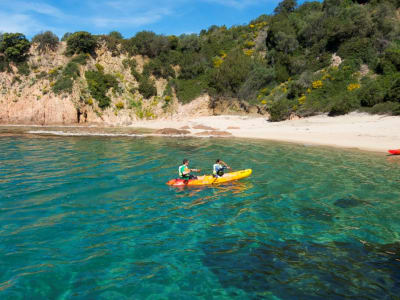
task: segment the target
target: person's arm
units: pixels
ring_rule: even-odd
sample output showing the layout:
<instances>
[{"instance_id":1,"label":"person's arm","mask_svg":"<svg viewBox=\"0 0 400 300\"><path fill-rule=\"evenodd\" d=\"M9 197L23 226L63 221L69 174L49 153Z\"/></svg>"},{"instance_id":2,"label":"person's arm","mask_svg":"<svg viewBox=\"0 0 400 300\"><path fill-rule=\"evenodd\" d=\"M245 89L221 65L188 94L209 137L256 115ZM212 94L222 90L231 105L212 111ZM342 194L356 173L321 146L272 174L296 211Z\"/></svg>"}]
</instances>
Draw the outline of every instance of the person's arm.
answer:
<instances>
[{"instance_id":1,"label":"person's arm","mask_svg":"<svg viewBox=\"0 0 400 300\"><path fill-rule=\"evenodd\" d=\"M202 170L200 169L190 169L190 171L195 172L199 172Z\"/></svg>"},{"instance_id":2,"label":"person's arm","mask_svg":"<svg viewBox=\"0 0 400 300\"><path fill-rule=\"evenodd\" d=\"M220 161L226 168L230 169L232 168L228 166L224 161Z\"/></svg>"}]
</instances>

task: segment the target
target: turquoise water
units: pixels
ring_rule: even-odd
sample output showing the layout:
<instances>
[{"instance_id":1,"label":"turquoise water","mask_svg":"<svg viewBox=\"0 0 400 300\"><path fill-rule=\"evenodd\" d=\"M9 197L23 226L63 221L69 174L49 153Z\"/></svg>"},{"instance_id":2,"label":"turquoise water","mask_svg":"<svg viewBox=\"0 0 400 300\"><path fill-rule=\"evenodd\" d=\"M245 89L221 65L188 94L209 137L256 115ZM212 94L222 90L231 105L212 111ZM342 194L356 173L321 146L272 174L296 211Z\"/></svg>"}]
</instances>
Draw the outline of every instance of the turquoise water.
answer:
<instances>
[{"instance_id":1,"label":"turquoise water","mask_svg":"<svg viewBox=\"0 0 400 300\"><path fill-rule=\"evenodd\" d=\"M0 299L307 299L400 299L400 159L377 154L256 141L213 139L57 137L23 137L0 137ZM210 170L215 158L222 158L235 169L253 168L254 173L250 178L230 184L211 187L177 189L166 186L165 182L176 174L179 163L183 157L189 158L193 167Z\"/></svg>"}]
</instances>

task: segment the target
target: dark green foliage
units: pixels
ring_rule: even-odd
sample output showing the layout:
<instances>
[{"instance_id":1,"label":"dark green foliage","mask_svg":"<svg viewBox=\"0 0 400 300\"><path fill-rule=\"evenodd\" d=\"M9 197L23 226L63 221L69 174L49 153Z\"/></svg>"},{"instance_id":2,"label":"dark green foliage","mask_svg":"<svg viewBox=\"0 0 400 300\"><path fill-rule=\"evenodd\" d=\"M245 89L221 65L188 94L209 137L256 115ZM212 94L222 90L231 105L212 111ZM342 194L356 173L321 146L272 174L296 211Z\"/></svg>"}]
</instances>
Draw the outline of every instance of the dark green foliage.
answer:
<instances>
[{"instance_id":1,"label":"dark green foliage","mask_svg":"<svg viewBox=\"0 0 400 300\"><path fill-rule=\"evenodd\" d=\"M269 85L274 82L275 78L275 72L273 68L268 68L261 65L257 65L249 74L247 78L241 87L238 94L239 98L251 102L255 100L258 92L261 88Z\"/></svg>"},{"instance_id":2,"label":"dark green foliage","mask_svg":"<svg viewBox=\"0 0 400 300\"><path fill-rule=\"evenodd\" d=\"M400 73L397 74L397 76L393 76L393 81L385 97L385 101L392 102L396 102L400 103Z\"/></svg>"},{"instance_id":3,"label":"dark green foliage","mask_svg":"<svg viewBox=\"0 0 400 300\"><path fill-rule=\"evenodd\" d=\"M149 31L143 31L138 33L132 38L124 43L123 47L130 55L141 54L153 58L159 55L164 52L166 52L170 49L170 45L169 40L167 37L161 35L157 35L153 32Z\"/></svg>"},{"instance_id":4,"label":"dark green foliage","mask_svg":"<svg viewBox=\"0 0 400 300\"><path fill-rule=\"evenodd\" d=\"M96 99L100 108L104 109L110 106L111 100L106 94L110 88L118 89L118 81L112 75L97 71L86 71L85 75L90 93L94 99Z\"/></svg>"},{"instance_id":5,"label":"dark green foliage","mask_svg":"<svg viewBox=\"0 0 400 300\"><path fill-rule=\"evenodd\" d=\"M208 87L207 85L206 78L202 77L200 77L196 79L191 79L187 80L177 79L172 82L172 84L175 89L177 96L178 100L182 103L188 103L207 91Z\"/></svg>"},{"instance_id":6,"label":"dark green foliage","mask_svg":"<svg viewBox=\"0 0 400 300\"><path fill-rule=\"evenodd\" d=\"M1 56L0 54L0 72L4 72L9 70L9 65L7 61L4 56Z\"/></svg>"},{"instance_id":7,"label":"dark green foliage","mask_svg":"<svg viewBox=\"0 0 400 300\"><path fill-rule=\"evenodd\" d=\"M54 51L58 48L59 40L59 39L55 34L50 31L46 31L38 34L33 37L32 42L33 43L37 44L37 48L40 53L44 53L49 50Z\"/></svg>"},{"instance_id":8,"label":"dark green foliage","mask_svg":"<svg viewBox=\"0 0 400 300\"><path fill-rule=\"evenodd\" d=\"M62 42L63 40L65 43L72 34L71 32L66 32L68 33L65 33L61 39Z\"/></svg>"},{"instance_id":9,"label":"dark green foliage","mask_svg":"<svg viewBox=\"0 0 400 300\"><path fill-rule=\"evenodd\" d=\"M149 98L157 95L157 90L155 86L153 81L149 78L144 76L141 76L139 80L139 85L138 90L139 92L143 97L148 99Z\"/></svg>"},{"instance_id":10,"label":"dark green foliage","mask_svg":"<svg viewBox=\"0 0 400 300\"><path fill-rule=\"evenodd\" d=\"M123 38L122 34L120 32L116 31L112 31L107 35L110 37L117 40L122 40Z\"/></svg>"},{"instance_id":11,"label":"dark green foliage","mask_svg":"<svg viewBox=\"0 0 400 300\"><path fill-rule=\"evenodd\" d=\"M17 62L21 62L25 60L28 54L30 47L30 43L23 34L19 33L5 33L0 36L0 54L3 54L7 61Z\"/></svg>"},{"instance_id":12,"label":"dark green foliage","mask_svg":"<svg viewBox=\"0 0 400 300\"><path fill-rule=\"evenodd\" d=\"M206 62L202 62L202 56L196 53L184 53L181 57L179 64L181 68L179 76L180 79L192 79L197 77L204 73L207 67Z\"/></svg>"},{"instance_id":13,"label":"dark green foliage","mask_svg":"<svg viewBox=\"0 0 400 300\"><path fill-rule=\"evenodd\" d=\"M73 81L71 78L67 77L61 77L54 83L56 84L52 87L52 91L56 94L67 93L72 93Z\"/></svg>"},{"instance_id":14,"label":"dark green foliage","mask_svg":"<svg viewBox=\"0 0 400 300\"><path fill-rule=\"evenodd\" d=\"M285 13L286 14L294 11L297 6L297 1L295 0L283 0L283 1L279 3L277 7L275 8L274 12L277 14Z\"/></svg>"},{"instance_id":15,"label":"dark green foliage","mask_svg":"<svg viewBox=\"0 0 400 300\"><path fill-rule=\"evenodd\" d=\"M30 73L30 68L27 62L25 61L17 63L18 73L19 74L24 76L28 76Z\"/></svg>"},{"instance_id":16,"label":"dark green foliage","mask_svg":"<svg viewBox=\"0 0 400 300\"><path fill-rule=\"evenodd\" d=\"M252 61L250 57L244 55L242 51L234 51L229 53L225 60L218 69L213 70L210 77L209 86L215 90L219 94L230 96L234 96L238 95L239 90L244 81L246 80L252 68Z\"/></svg>"},{"instance_id":17,"label":"dark green foliage","mask_svg":"<svg viewBox=\"0 0 400 300\"><path fill-rule=\"evenodd\" d=\"M357 58L361 59L364 63L369 63L373 62L373 61L376 56L376 50L370 45L371 41L367 38L359 38L355 37L343 43L339 48L337 53L340 57L344 58L348 58L352 59Z\"/></svg>"},{"instance_id":18,"label":"dark green foliage","mask_svg":"<svg viewBox=\"0 0 400 300\"><path fill-rule=\"evenodd\" d=\"M129 68L133 77L137 80L135 81L139 81L141 77L141 75L136 69L137 64L135 60L133 59L124 59L122 63L125 69Z\"/></svg>"},{"instance_id":19,"label":"dark green foliage","mask_svg":"<svg viewBox=\"0 0 400 300\"><path fill-rule=\"evenodd\" d=\"M175 78L175 72L171 65L162 62L159 58L155 58L145 65L143 69L143 74L146 76L153 75L158 78L163 78L167 79L170 77Z\"/></svg>"},{"instance_id":20,"label":"dark green foliage","mask_svg":"<svg viewBox=\"0 0 400 300\"><path fill-rule=\"evenodd\" d=\"M76 32L69 36L67 40L67 47L66 54L69 55L79 54L84 53L91 54L93 55L97 46L97 41L96 37L87 32L83 31L79 31L81 32Z\"/></svg>"},{"instance_id":21,"label":"dark green foliage","mask_svg":"<svg viewBox=\"0 0 400 300\"><path fill-rule=\"evenodd\" d=\"M90 57L86 54L82 54L84 53L80 54L76 56L71 59L71 62L79 65L86 65L87 61L87 59Z\"/></svg>"},{"instance_id":22,"label":"dark green foliage","mask_svg":"<svg viewBox=\"0 0 400 300\"><path fill-rule=\"evenodd\" d=\"M384 99L387 91L386 90L384 86L379 82L375 80L366 80L368 81L363 82L363 86L358 95L361 105L365 107L372 107L377 104L383 102Z\"/></svg>"},{"instance_id":23,"label":"dark green foliage","mask_svg":"<svg viewBox=\"0 0 400 300\"><path fill-rule=\"evenodd\" d=\"M69 62L65 67L62 72L62 75L63 77L73 79L73 80L79 77L80 75L79 67L76 63L72 62Z\"/></svg>"},{"instance_id":24,"label":"dark green foliage","mask_svg":"<svg viewBox=\"0 0 400 300\"><path fill-rule=\"evenodd\" d=\"M271 106L269 110L270 116L270 121L273 122L283 121L289 117L292 111L290 101L286 99L282 99L281 101L277 101Z\"/></svg>"}]
</instances>

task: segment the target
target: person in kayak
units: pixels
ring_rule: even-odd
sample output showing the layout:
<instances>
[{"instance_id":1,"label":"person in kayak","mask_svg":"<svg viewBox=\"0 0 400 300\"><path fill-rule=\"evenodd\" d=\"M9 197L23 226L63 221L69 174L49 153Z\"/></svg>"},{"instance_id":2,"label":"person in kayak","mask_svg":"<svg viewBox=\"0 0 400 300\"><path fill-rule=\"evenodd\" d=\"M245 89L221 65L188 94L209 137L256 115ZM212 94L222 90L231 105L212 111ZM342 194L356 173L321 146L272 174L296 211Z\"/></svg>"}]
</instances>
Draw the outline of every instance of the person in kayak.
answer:
<instances>
[{"instance_id":1,"label":"person in kayak","mask_svg":"<svg viewBox=\"0 0 400 300\"><path fill-rule=\"evenodd\" d=\"M215 164L213 166L213 176L216 177L222 177L224 174L224 170L226 169L230 169L231 171L231 167L230 167L223 161L219 159L217 159Z\"/></svg>"},{"instance_id":2,"label":"person in kayak","mask_svg":"<svg viewBox=\"0 0 400 300\"><path fill-rule=\"evenodd\" d=\"M183 165L180 166L178 170L179 176L182 179L188 180L191 179L197 179L197 177L189 173L191 172L199 172L202 170L198 169L191 169L188 167L189 163L190 162L186 159L183 160Z\"/></svg>"}]
</instances>

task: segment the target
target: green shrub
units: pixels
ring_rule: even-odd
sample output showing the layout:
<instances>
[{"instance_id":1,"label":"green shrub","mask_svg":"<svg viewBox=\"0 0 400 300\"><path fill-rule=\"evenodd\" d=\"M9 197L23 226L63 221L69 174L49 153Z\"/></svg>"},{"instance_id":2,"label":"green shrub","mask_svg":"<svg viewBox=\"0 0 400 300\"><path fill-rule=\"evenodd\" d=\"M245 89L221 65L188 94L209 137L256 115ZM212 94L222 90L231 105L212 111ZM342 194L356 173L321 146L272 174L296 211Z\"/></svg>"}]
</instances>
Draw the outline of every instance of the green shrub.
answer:
<instances>
[{"instance_id":1,"label":"green shrub","mask_svg":"<svg viewBox=\"0 0 400 300\"><path fill-rule=\"evenodd\" d=\"M25 61L23 62L21 62L17 63L18 73L19 74L24 76L28 76L30 73L30 68L27 62Z\"/></svg>"},{"instance_id":2,"label":"green shrub","mask_svg":"<svg viewBox=\"0 0 400 300\"><path fill-rule=\"evenodd\" d=\"M55 83L53 87L52 86L52 90L55 94L68 93L72 93L73 81L71 78L67 77L60 77Z\"/></svg>"},{"instance_id":3,"label":"green shrub","mask_svg":"<svg viewBox=\"0 0 400 300\"><path fill-rule=\"evenodd\" d=\"M90 57L86 54L82 53L76 56L71 59L71 63L75 63L81 65L86 65L87 61L87 59Z\"/></svg>"},{"instance_id":4,"label":"green shrub","mask_svg":"<svg viewBox=\"0 0 400 300\"><path fill-rule=\"evenodd\" d=\"M110 88L118 89L118 82L115 77L109 74L104 74L103 72L95 71L86 71L85 76L91 96L98 101L99 107L103 109L110 106L111 100L106 94Z\"/></svg>"},{"instance_id":5,"label":"green shrub","mask_svg":"<svg viewBox=\"0 0 400 300\"><path fill-rule=\"evenodd\" d=\"M131 55L139 54L147 56L153 58L159 55L163 52L167 52L170 48L169 43L169 39L166 37L161 35L157 35L153 32L149 31L138 32L133 38L124 42L123 45L124 50Z\"/></svg>"},{"instance_id":6,"label":"green shrub","mask_svg":"<svg viewBox=\"0 0 400 300\"><path fill-rule=\"evenodd\" d=\"M71 32L66 32L68 33L65 33L61 39L61 41L66 42L68 39L72 34Z\"/></svg>"},{"instance_id":7,"label":"green shrub","mask_svg":"<svg viewBox=\"0 0 400 300\"><path fill-rule=\"evenodd\" d=\"M143 97L148 99L149 98L157 95L157 90L155 86L153 81L151 79L144 76L141 76L140 80L139 81L139 85L138 90L139 92Z\"/></svg>"},{"instance_id":8,"label":"green shrub","mask_svg":"<svg viewBox=\"0 0 400 300\"><path fill-rule=\"evenodd\" d=\"M243 51L236 51L236 50L228 54L221 66L210 73L209 82L209 86L214 89L215 89L217 93L229 96L236 96L238 93L240 88L244 82L247 78L252 68L252 59L241 52Z\"/></svg>"},{"instance_id":9,"label":"green shrub","mask_svg":"<svg viewBox=\"0 0 400 300\"><path fill-rule=\"evenodd\" d=\"M330 101L332 101L330 107L329 114L327 115L332 116L337 116L346 114L358 108L359 108L359 104L355 95L351 95L347 94L340 97L335 98Z\"/></svg>"},{"instance_id":10,"label":"green shrub","mask_svg":"<svg viewBox=\"0 0 400 300\"><path fill-rule=\"evenodd\" d=\"M291 113L292 113L292 109L289 100L285 99L282 99L282 100L274 102L269 108L268 110L270 114L270 118L269 121L274 122L282 121L288 119Z\"/></svg>"},{"instance_id":11,"label":"green shrub","mask_svg":"<svg viewBox=\"0 0 400 300\"><path fill-rule=\"evenodd\" d=\"M0 38L0 54L4 54L6 61L21 62L25 60L28 54L30 47L30 43L23 34L19 33L3 33Z\"/></svg>"},{"instance_id":12,"label":"green shrub","mask_svg":"<svg viewBox=\"0 0 400 300\"><path fill-rule=\"evenodd\" d=\"M44 53L49 50L54 51L58 48L59 43L59 39L55 34L50 31L46 31L38 34L33 37L32 42L36 44L37 44L37 48L40 53Z\"/></svg>"},{"instance_id":13,"label":"green shrub","mask_svg":"<svg viewBox=\"0 0 400 300\"><path fill-rule=\"evenodd\" d=\"M275 79L275 73L273 68L267 68L258 64L249 74L248 77L244 83L241 87L239 91L238 96L242 99L250 101L255 99L258 92L262 87L265 87L272 83Z\"/></svg>"},{"instance_id":14,"label":"green shrub","mask_svg":"<svg viewBox=\"0 0 400 300\"><path fill-rule=\"evenodd\" d=\"M145 76L149 76L151 74L158 78L163 78L167 79L171 77L175 79L175 72L173 68L169 64L161 62L161 60L157 58L152 60L145 65L143 69L143 73Z\"/></svg>"},{"instance_id":15,"label":"green shrub","mask_svg":"<svg viewBox=\"0 0 400 300\"><path fill-rule=\"evenodd\" d=\"M96 37L87 32L83 31L79 31L81 32L76 32L69 36L67 40L67 48L66 53L67 55L71 55L85 53L91 54L93 55L97 46L97 41Z\"/></svg>"},{"instance_id":16,"label":"green shrub","mask_svg":"<svg viewBox=\"0 0 400 300\"><path fill-rule=\"evenodd\" d=\"M385 97L385 101L396 102L400 103L400 75L398 72L397 76L393 76L393 80L391 85L387 92L386 96Z\"/></svg>"},{"instance_id":17,"label":"green shrub","mask_svg":"<svg viewBox=\"0 0 400 300\"><path fill-rule=\"evenodd\" d=\"M9 64L5 57L0 55L0 72L4 72L9 70L10 69Z\"/></svg>"},{"instance_id":18,"label":"green shrub","mask_svg":"<svg viewBox=\"0 0 400 300\"><path fill-rule=\"evenodd\" d=\"M349 40L345 42L339 47L338 51L338 55L343 58L357 58L361 59L364 63L371 63L376 57L376 51L371 45L371 40L368 38L361 38L357 37Z\"/></svg>"},{"instance_id":19,"label":"green shrub","mask_svg":"<svg viewBox=\"0 0 400 300\"><path fill-rule=\"evenodd\" d=\"M80 72L79 68L77 64L73 62L69 62L65 67L62 72L62 76L66 78L70 78L74 80L80 76Z\"/></svg>"},{"instance_id":20,"label":"green shrub","mask_svg":"<svg viewBox=\"0 0 400 300\"><path fill-rule=\"evenodd\" d=\"M365 109L363 110L371 114L381 114L396 115L400 115L400 104L396 102L382 102L384 103L379 103L374 106L370 108Z\"/></svg>"},{"instance_id":21,"label":"green shrub","mask_svg":"<svg viewBox=\"0 0 400 300\"><path fill-rule=\"evenodd\" d=\"M371 79L364 82L358 94L358 97L360 100L361 105L365 107L372 107L379 103L383 102L384 98L386 94L386 90L382 83L377 81L378 80L371 80Z\"/></svg>"},{"instance_id":22,"label":"green shrub","mask_svg":"<svg viewBox=\"0 0 400 300\"><path fill-rule=\"evenodd\" d=\"M201 78L185 80L181 79L177 79L172 82L172 86L174 86L178 100L182 103L188 103L207 91L208 87L207 85L206 78L204 77L199 77Z\"/></svg>"}]
</instances>

